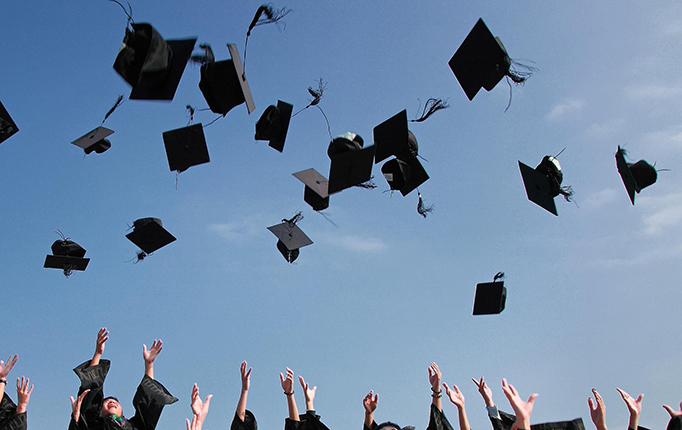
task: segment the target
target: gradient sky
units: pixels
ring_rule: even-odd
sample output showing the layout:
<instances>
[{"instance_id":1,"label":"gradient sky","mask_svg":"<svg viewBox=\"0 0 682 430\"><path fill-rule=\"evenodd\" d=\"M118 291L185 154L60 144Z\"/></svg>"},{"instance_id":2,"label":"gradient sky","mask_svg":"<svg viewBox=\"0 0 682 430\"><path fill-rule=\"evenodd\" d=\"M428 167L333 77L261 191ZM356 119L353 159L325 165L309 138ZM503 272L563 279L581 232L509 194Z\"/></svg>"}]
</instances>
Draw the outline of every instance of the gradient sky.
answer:
<instances>
[{"instance_id":1,"label":"gradient sky","mask_svg":"<svg viewBox=\"0 0 682 430\"><path fill-rule=\"evenodd\" d=\"M112 332L103 357L113 360L104 392L118 396L129 415L131 398L143 373L142 344L163 338L164 349L156 364L156 377L181 401L165 409L158 430L184 428L192 383L214 396L205 429L227 428L239 396L239 363L246 359L254 369L248 403L262 429L282 428L287 411L277 375L288 366L318 387L315 407L331 430L359 429L363 419L362 397L371 389L380 394L376 418L426 428L430 396L426 367L433 360L440 365L446 382L458 384L465 395L472 429L490 428L483 404L470 378L485 375L500 406L510 409L499 385L504 376L525 396L539 392L531 423L583 418L591 429L586 399L594 387L604 396L610 428L627 428L628 411L614 388L645 395L640 425L662 430L669 417L660 404L678 405L682 372L678 272L682 255L682 197L679 167L682 157L682 79L679 74L682 4L674 1L444 1L343 2L294 0L273 6L293 9L281 25L257 27L250 36L246 72L257 108L250 116L242 104L205 130L211 161L175 176L168 168L161 133L187 125L186 105L207 106L198 88L199 68L188 64L173 103L126 101L105 123L115 131L109 152L89 155L69 143L98 125L119 94L129 95L130 88L112 69L127 21L118 5L102 0L43 2L6 0L0 18L0 99L21 131L0 145L1 223L3 229L0 358L19 353L19 361L9 377L27 375L36 386L29 407L29 428L66 427L79 380L70 370L92 356L97 330L105 325ZM312 167L328 176L327 127L319 111L310 108L292 120L283 154L254 139L254 123L266 107L281 98L300 110L311 100L306 90L321 78L329 84L321 103L334 136L353 130L371 144L373 127L405 108L415 118L421 101L433 96L449 100L451 107L412 127L430 179L419 190L435 211L424 220L416 212L417 195L389 194L378 164L373 168L377 190L350 189L333 196L327 213L338 229L303 203L303 185L290 174ZM236 43L242 53L246 30L260 2L248 0L147 1L132 3L135 21L152 23L165 39L198 36L198 43L210 43L219 61L228 58L226 43ZM504 43L511 57L539 68L525 86L514 86L511 108L504 114L510 91L505 81L469 102L446 64L480 16ZM558 218L527 201L516 161L533 166L561 149L564 183L575 189L575 205L557 198ZM137 248L124 237L135 218L157 216L178 240L136 265L131 262ZM644 159L666 171L630 204L613 160L618 144L628 149L632 161ZM89 268L66 279L59 271L41 268L58 229L86 248ZM265 228L302 210L305 218L299 225L314 242L289 266L276 249L276 238ZM505 271L508 294L505 312L497 316L471 316L475 284L490 281L497 271ZM216 115L201 111L194 122L209 123ZM456 408L448 402L443 409L456 426ZM296 389L300 409L304 407L301 388Z\"/></svg>"}]
</instances>

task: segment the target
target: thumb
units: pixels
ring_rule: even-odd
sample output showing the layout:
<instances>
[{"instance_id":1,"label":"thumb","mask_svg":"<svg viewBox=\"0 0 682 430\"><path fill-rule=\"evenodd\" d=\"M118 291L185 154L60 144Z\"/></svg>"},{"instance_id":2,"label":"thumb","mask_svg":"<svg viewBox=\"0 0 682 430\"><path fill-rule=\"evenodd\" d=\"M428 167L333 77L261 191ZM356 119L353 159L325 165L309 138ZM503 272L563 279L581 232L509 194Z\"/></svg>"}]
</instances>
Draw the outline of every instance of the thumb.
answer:
<instances>
[{"instance_id":1,"label":"thumb","mask_svg":"<svg viewBox=\"0 0 682 430\"><path fill-rule=\"evenodd\" d=\"M662 406L669 414L672 418L674 416L674 412L672 408L668 405L662 405Z\"/></svg>"},{"instance_id":2,"label":"thumb","mask_svg":"<svg viewBox=\"0 0 682 430\"><path fill-rule=\"evenodd\" d=\"M538 396L538 394L536 393L530 396L527 402L528 403L532 405L533 405L535 400Z\"/></svg>"}]
</instances>

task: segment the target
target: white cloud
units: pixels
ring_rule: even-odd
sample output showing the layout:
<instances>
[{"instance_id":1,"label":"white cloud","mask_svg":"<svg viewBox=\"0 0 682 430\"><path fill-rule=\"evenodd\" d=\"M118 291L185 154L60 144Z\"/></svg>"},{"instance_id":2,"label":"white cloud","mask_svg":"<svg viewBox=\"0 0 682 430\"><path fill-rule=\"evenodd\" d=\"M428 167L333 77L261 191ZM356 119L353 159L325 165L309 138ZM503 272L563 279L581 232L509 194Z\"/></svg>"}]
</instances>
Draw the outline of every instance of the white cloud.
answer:
<instances>
[{"instance_id":1,"label":"white cloud","mask_svg":"<svg viewBox=\"0 0 682 430\"><path fill-rule=\"evenodd\" d=\"M586 131L587 135L596 138L606 138L611 137L616 134L621 132L625 125L625 120L621 118L607 121L600 123L595 123L590 126Z\"/></svg>"},{"instance_id":2,"label":"white cloud","mask_svg":"<svg viewBox=\"0 0 682 430\"><path fill-rule=\"evenodd\" d=\"M548 120L553 120L558 118L569 112L579 110L586 106L585 102L581 100L569 100L563 103L555 105L551 110L545 117Z\"/></svg>"},{"instance_id":3,"label":"white cloud","mask_svg":"<svg viewBox=\"0 0 682 430\"><path fill-rule=\"evenodd\" d=\"M256 236L262 232L262 223L252 217L228 223L217 223L208 225L209 231L213 232L231 242L241 243L251 238Z\"/></svg>"},{"instance_id":4,"label":"white cloud","mask_svg":"<svg viewBox=\"0 0 682 430\"><path fill-rule=\"evenodd\" d=\"M682 193L673 193L656 197L644 197L637 201L651 213L644 216L643 220L645 227L645 233L649 235L657 235L663 232L670 233L671 228L682 224Z\"/></svg>"},{"instance_id":5,"label":"white cloud","mask_svg":"<svg viewBox=\"0 0 682 430\"><path fill-rule=\"evenodd\" d=\"M613 202L621 192L611 188L607 188L587 196L585 200L581 205L588 209L593 209L601 207L606 204Z\"/></svg>"},{"instance_id":6,"label":"white cloud","mask_svg":"<svg viewBox=\"0 0 682 430\"><path fill-rule=\"evenodd\" d=\"M377 238L353 236L345 236L341 237L331 239L331 242L337 245L352 251L361 252L366 252L375 253L384 251L387 247L386 243L382 240Z\"/></svg>"}]
</instances>

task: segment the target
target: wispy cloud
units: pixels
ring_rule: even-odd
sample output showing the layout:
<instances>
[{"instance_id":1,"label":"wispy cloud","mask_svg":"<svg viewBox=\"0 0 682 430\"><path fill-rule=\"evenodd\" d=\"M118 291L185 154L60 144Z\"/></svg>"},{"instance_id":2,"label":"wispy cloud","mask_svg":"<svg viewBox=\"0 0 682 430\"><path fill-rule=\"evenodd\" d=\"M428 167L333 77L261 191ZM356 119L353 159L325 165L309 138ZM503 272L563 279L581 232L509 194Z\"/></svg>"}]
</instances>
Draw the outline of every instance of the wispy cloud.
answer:
<instances>
[{"instance_id":1,"label":"wispy cloud","mask_svg":"<svg viewBox=\"0 0 682 430\"><path fill-rule=\"evenodd\" d=\"M330 239L331 243L355 252L376 253L381 252L388 248L387 244L382 240L378 238L351 236L343 236Z\"/></svg>"},{"instance_id":2,"label":"wispy cloud","mask_svg":"<svg viewBox=\"0 0 682 430\"><path fill-rule=\"evenodd\" d=\"M231 242L240 243L244 242L250 238L254 237L261 233L263 228L263 223L254 217L250 217L228 223L218 223L208 225L209 231L213 232Z\"/></svg>"},{"instance_id":3,"label":"wispy cloud","mask_svg":"<svg viewBox=\"0 0 682 430\"><path fill-rule=\"evenodd\" d=\"M656 147L664 150L669 149L677 149L682 148L682 124L669 127L665 129L652 132L644 133L641 139L646 145L648 147Z\"/></svg>"},{"instance_id":4,"label":"wispy cloud","mask_svg":"<svg viewBox=\"0 0 682 430\"><path fill-rule=\"evenodd\" d=\"M682 83L679 83L672 85L650 84L632 85L625 88L625 94L632 100L651 100L674 99L679 98L682 94Z\"/></svg>"},{"instance_id":5,"label":"wispy cloud","mask_svg":"<svg viewBox=\"0 0 682 430\"><path fill-rule=\"evenodd\" d=\"M569 100L562 103L555 105L545 117L545 119L550 120L554 120L570 112L579 110L586 106L586 102L582 100Z\"/></svg>"},{"instance_id":6,"label":"wispy cloud","mask_svg":"<svg viewBox=\"0 0 682 430\"><path fill-rule=\"evenodd\" d=\"M645 207L649 213L644 216L643 220L645 227L645 233L649 235L658 235L664 232L669 233L671 229L682 224L682 193L670 193L670 194L654 197L643 197L639 202Z\"/></svg>"},{"instance_id":7,"label":"wispy cloud","mask_svg":"<svg viewBox=\"0 0 682 430\"><path fill-rule=\"evenodd\" d=\"M620 193L620 191L618 191L613 188L607 188L588 195L586 199L580 204L587 209L595 209L601 207L614 201ZM625 192L624 190L621 192Z\"/></svg>"},{"instance_id":8,"label":"wispy cloud","mask_svg":"<svg viewBox=\"0 0 682 430\"><path fill-rule=\"evenodd\" d=\"M599 123L595 123L586 129L586 134L594 138L606 138L611 137L621 132L625 125L625 119L619 118Z\"/></svg>"}]
</instances>

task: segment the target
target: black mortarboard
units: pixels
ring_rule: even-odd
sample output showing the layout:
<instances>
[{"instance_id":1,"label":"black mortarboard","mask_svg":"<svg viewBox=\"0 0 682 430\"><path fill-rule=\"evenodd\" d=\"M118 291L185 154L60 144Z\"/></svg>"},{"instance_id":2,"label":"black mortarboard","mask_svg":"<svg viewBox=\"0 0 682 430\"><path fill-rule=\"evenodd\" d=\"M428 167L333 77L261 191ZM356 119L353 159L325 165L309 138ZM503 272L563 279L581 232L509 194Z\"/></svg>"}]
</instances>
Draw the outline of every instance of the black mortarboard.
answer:
<instances>
[{"instance_id":1,"label":"black mortarboard","mask_svg":"<svg viewBox=\"0 0 682 430\"><path fill-rule=\"evenodd\" d=\"M403 110L374 128L373 132L376 149L375 158L375 164L393 155L402 160L415 157L417 153L416 140L413 135L408 129L407 111Z\"/></svg>"},{"instance_id":2,"label":"black mortarboard","mask_svg":"<svg viewBox=\"0 0 682 430\"><path fill-rule=\"evenodd\" d=\"M72 142L71 143L79 147L84 149L85 153L89 154L94 151L99 154L104 152L110 148L112 144L105 138L115 132L105 127L100 126Z\"/></svg>"},{"instance_id":3,"label":"black mortarboard","mask_svg":"<svg viewBox=\"0 0 682 430\"><path fill-rule=\"evenodd\" d=\"M506 298L506 289L503 281L495 281L497 282L483 283L479 283L476 287L473 311L473 315L478 315L499 314L504 310Z\"/></svg>"},{"instance_id":4,"label":"black mortarboard","mask_svg":"<svg viewBox=\"0 0 682 430\"><path fill-rule=\"evenodd\" d=\"M0 101L0 143L4 142L7 139L17 132L18 132L18 128Z\"/></svg>"},{"instance_id":5,"label":"black mortarboard","mask_svg":"<svg viewBox=\"0 0 682 430\"><path fill-rule=\"evenodd\" d=\"M570 187L562 187L563 174L558 161L555 157L549 155L544 157L539 165L533 169L519 161L519 166L526 191L528 199L555 215L558 215L556 209L554 198L560 194L569 202L573 192Z\"/></svg>"},{"instance_id":6,"label":"black mortarboard","mask_svg":"<svg viewBox=\"0 0 682 430\"><path fill-rule=\"evenodd\" d=\"M278 238L277 248L280 252L289 263L292 263L298 256L299 252L299 248L310 245L314 242L296 225L296 222L302 218L299 213L291 220L285 220L281 223L267 228Z\"/></svg>"},{"instance_id":7,"label":"black mortarboard","mask_svg":"<svg viewBox=\"0 0 682 430\"><path fill-rule=\"evenodd\" d=\"M304 201L310 205L315 211L320 211L329 207L328 180L314 169L312 168L292 174L294 176L305 184Z\"/></svg>"},{"instance_id":8,"label":"black mortarboard","mask_svg":"<svg viewBox=\"0 0 682 430\"><path fill-rule=\"evenodd\" d=\"M148 255L159 249L177 240L173 235L163 228L161 219L156 218L141 218L133 222L133 231L125 236Z\"/></svg>"},{"instance_id":9,"label":"black mortarboard","mask_svg":"<svg viewBox=\"0 0 682 430\"><path fill-rule=\"evenodd\" d=\"M390 160L383 165L381 169L384 177L392 190L399 190L403 196L407 195L430 178L417 158L409 158L404 161L397 158Z\"/></svg>"},{"instance_id":10,"label":"black mortarboard","mask_svg":"<svg viewBox=\"0 0 682 430\"><path fill-rule=\"evenodd\" d=\"M635 201L635 193L639 193L643 189L655 183L657 179L657 170L643 159L635 163L627 163L624 156L627 152L619 146L615 156L618 170L630 198L632 204L634 205Z\"/></svg>"},{"instance_id":11,"label":"black mortarboard","mask_svg":"<svg viewBox=\"0 0 682 430\"><path fill-rule=\"evenodd\" d=\"M214 113L225 115L234 107L239 105L245 102L249 114L255 110L255 106L248 83L246 79L237 47L235 44L226 44L232 59L216 62L212 62L202 65L201 70L201 78L199 87L209 106Z\"/></svg>"},{"instance_id":12,"label":"black mortarboard","mask_svg":"<svg viewBox=\"0 0 682 430\"><path fill-rule=\"evenodd\" d=\"M196 42L196 38L180 40L165 40L149 23L132 23L132 31L127 27L122 45L114 64L114 69L133 87L129 99L162 100L172 100Z\"/></svg>"},{"instance_id":13,"label":"black mortarboard","mask_svg":"<svg viewBox=\"0 0 682 430\"><path fill-rule=\"evenodd\" d=\"M168 131L163 133L163 138L169 164L170 170L180 173L192 166L210 162L210 159L203 130L202 124L195 124L190 126L174 130Z\"/></svg>"},{"instance_id":14,"label":"black mortarboard","mask_svg":"<svg viewBox=\"0 0 682 430\"><path fill-rule=\"evenodd\" d=\"M277 106L272 105L268 106L257 122L256 127L255 140L269 140L269 146L282 153L287 133L291 119L293 108L291 104L278 100Z\"/></svg>"},{"instance_id":15,"label":"black mortarboard","mask_svg":"<svg viewBox=\"0 0 682 430\"><path fill-rule=\"evenodd\" d=\"M44 268L51 268L62 269L65 276L69 277L74 270L83 271L87 268L90 258L83 258L87 251L76 243L66 238L56 241L51 245L52 255L47 255L44 264Z\"/></svg>"},{"instance_id":16,"label":"black mortarboard","mask_svg":"<svg viewBox=\"0 0 682 430\"><path fill-rule=\"evenodd\" d=\"M328 154L331 160L329 179L328 193L333 194L353 186L361 184L370 180L373 163L375 147L374 145L364 148L362 138L354 133L348 132L334 139L330 144L328 148Z\"/></svg>"},{"instance_id":17,"label":"black mortarboard","mask_svg":"<svg viewBox=\"0 0 682 430\"><path fill-rule=\"evenodd\" d=\"M449 65L469 100L473 99L482 86L488 91L492 90L503 77L509 74L511 62L506 50L499 38L494 37L481 18L479 19L471 31L449 61Z\"/></svg>"}]
</instances>

